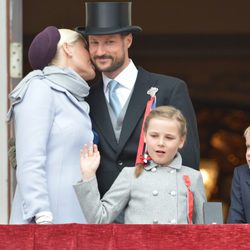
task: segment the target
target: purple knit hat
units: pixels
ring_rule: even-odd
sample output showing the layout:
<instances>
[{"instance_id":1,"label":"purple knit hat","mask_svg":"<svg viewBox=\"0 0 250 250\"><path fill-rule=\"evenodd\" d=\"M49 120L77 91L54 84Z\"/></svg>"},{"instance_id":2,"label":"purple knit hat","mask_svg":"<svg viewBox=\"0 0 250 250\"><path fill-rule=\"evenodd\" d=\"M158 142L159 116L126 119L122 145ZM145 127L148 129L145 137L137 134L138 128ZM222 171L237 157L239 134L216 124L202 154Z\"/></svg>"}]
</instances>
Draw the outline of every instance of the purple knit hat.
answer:
<instances>
[{"instance_id":1,"label":"purple knit hat","mask_svg":"<svg viewBox=\"0 0 250 250\"><path fill-rule=\"evenodd\" d=\"M49 26L46 28L37 35L36 36L33 40L29 48L28 55L29 62L31 66L35 71L35 69L39 69L41 70L51 62L55 55L57 50L57 45L60 39L60 34L57 28L53 26Z\"/></svg>"}]
</instances>

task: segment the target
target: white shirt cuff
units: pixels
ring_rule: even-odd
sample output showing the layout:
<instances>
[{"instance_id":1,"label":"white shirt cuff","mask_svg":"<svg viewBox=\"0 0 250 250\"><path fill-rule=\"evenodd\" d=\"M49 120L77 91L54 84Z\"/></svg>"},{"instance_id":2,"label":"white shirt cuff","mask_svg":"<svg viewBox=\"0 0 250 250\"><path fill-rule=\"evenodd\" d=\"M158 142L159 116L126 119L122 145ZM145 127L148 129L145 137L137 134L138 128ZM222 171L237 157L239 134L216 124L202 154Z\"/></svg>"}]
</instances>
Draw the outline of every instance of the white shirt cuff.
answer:
<instances>
[{"instance_id":1,"label":"white shirt cuff","mask_svg":"<svg viewBox=\"0 0 250 250\"><path fill-rule=\"evenodd\" d=\"M53 220L53 216L51 212L47 211L44 211L37 213L35 217L35 220L36 224L52 224Z\"/></svg>"}]
</instances>

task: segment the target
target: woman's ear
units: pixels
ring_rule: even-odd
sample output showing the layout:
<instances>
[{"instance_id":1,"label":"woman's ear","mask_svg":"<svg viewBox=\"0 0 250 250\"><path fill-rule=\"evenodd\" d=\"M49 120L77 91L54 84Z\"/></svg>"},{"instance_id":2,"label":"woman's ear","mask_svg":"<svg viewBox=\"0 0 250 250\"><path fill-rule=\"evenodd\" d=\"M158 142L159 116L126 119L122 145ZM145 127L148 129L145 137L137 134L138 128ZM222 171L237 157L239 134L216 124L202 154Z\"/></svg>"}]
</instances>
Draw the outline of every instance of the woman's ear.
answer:
<instances>
[{"instance_id":1,"label":"woman's ear","mask_svg":"<svg viewBox=\"0 0 250 250\"><path fill-rule=\"evenodd\" d=\"M67 56L71 57L73 53L72 52L72 46L71 46L67 43L63 43L62 46L62 48L64 52Z\"/></svg>"}]
</instances>

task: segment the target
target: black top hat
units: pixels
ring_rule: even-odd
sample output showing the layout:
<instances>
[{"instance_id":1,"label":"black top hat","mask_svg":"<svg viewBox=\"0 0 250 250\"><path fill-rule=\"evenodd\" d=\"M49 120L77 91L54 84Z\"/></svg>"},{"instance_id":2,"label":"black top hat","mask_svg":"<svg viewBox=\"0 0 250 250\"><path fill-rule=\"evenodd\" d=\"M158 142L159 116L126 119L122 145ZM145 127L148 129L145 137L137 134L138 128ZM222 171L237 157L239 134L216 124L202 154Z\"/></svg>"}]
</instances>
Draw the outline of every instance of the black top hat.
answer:
<instances>
[{"instance_id":1,"label":"black top hat","mask_svg":"<svg viewBox=\"0 0 250 250\"><path fill-rule=\"evenodd\" d=\"M85 2L85 13L86 11L85 21L86 27L76 27L76 31L84 35L100 35L120 33L127 33L125 32L134 33L142 31L141 27L137 26L131 26L131 10L132 2Z\"/></svg>"}]
</instances>

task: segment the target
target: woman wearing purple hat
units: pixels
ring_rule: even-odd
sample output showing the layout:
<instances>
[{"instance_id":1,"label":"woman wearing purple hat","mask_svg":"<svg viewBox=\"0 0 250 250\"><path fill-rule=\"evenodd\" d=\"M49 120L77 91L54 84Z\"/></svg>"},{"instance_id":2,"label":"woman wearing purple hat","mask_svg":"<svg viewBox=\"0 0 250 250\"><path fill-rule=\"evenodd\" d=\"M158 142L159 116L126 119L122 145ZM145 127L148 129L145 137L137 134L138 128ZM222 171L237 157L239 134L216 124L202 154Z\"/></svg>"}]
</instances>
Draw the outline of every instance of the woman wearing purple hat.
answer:
<instances>
[{"instance_id":1,"label":"woman wearing purple hat","mask_svg":"<svg viewBox=\"0 0 250 250\"><path fill-rule=\"evenodd\" d=\"M29 62L34 70L25 77L10 94L11 106L8 116L9 121L13 117L15 127L17 167L16 172L17 184L13 202L10 223L17 224L35 223L39 224L52 223L85 223L86 221L78 202L72 186L80 177L79 163L79 152L83 145L92 141L93 137L91 122L89 116L89 107L84 98L89 94L89 87L86 81L95 78L95 71L90 59L84 38L77 32L66 29L58 29L50 25L37 35L32 42L29 51Z\"/></svg>"}]
</instances>

